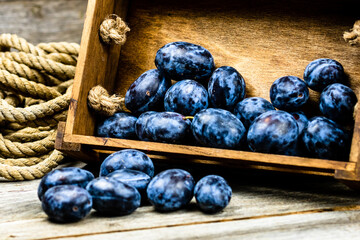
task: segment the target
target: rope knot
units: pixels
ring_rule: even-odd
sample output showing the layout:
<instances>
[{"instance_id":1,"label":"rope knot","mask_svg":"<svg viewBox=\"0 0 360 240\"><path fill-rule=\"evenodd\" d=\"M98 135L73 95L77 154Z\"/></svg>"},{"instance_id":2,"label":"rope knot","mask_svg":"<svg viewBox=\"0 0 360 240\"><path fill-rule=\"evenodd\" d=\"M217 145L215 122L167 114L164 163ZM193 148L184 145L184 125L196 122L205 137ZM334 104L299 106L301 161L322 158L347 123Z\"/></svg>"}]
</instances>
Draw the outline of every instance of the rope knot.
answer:
<instances>
[{"instance_id":1,"label":"rope knot","mask_svg":"<svg viewBox=\"0 0 360 240\"><path fill-rule=\"evenodd\" d=\"M108 44L111 44L111 42L114 42L115 44L122 45L126 42L126 33L130 31L130 29L127 25L120 17L115 14L110 14L102 23L100 26L100 35L103 41Z\"/></svg>"},{"instance_id":2,"label":"rope knot","mask_svg":"<svg viewBox=\"0 0 360 240\"><path fill-rule=\"evenodd\" d=\"M350 43L350 45L356 45L360 43L360 20L357 20L354 24L354 25L350 32L344 32L343 36L345 40L345 41Z\"/></svg>"},{"instance_id":3,"label":"rope knot","mask_svg":"<svg viewBox=\"0 0 360 240\"><path fill-rule=\"evenodd\" d=\"M121 111L125 111L126 109L124 105L124 98L119 96L115 95L110 96L107 90L101 86L100 87L99 85L94 87L89 91L88 96L88 103L90 107L99 113L106 116L111 116L115 114L116 112Z\"/></svg>"}]
</instances>

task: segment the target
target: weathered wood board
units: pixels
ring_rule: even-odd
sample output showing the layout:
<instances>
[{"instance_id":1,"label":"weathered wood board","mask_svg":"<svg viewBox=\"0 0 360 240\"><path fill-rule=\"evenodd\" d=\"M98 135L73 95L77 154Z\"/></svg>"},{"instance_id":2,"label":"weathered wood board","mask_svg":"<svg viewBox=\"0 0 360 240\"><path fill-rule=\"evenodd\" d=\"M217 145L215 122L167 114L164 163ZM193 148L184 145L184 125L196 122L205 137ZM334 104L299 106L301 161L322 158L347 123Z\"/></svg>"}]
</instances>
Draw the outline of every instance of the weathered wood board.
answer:
<instances>
[{"instance_id":1,"label":"weathered wood board","mask_svg":"<svg viewBox=\"0 0 360 240\"><path fill-rule=\"evenodd\" d=\"M0 33L9 33L16 34L34 44L42 42L57 42L61 41L70 42L75 42L80 43L81 34L83 26L87 4L87 0L0 0Z\"/></svg>"},{"instance_id":2,"label":"weathered wood board","mask_svg":"<svg viewBox=\"0 0 360 240\"><path fill-rule=\"evenodd\" d=\"M360 205L359 194L330 178L308 177L269 172L249 171L224 171L224 169L198 168L192 168L191 171L196 179L210 173L221 174L228 180L233 189L233 197L228 207L220 213L211 215L204 214L196 208L195 200L185 209L169 213L158 213L149 205L141 207L131 215L119 217L101 217L94 211L85 219L79 222L70 224L58 224L49 222L46 216L41 209L41 204L37 197L36 191L39 180L30 182L12 183L1 183L0 196L0 207L2 214L0 221L0 239L128 239L194 239L216 239L220 237L227 239L237 239L241 237L248 239L294 239L300 237L306 239L311 237L333 239L355 236L355 231L360 223Z\"/></svg>"}]
</instances>

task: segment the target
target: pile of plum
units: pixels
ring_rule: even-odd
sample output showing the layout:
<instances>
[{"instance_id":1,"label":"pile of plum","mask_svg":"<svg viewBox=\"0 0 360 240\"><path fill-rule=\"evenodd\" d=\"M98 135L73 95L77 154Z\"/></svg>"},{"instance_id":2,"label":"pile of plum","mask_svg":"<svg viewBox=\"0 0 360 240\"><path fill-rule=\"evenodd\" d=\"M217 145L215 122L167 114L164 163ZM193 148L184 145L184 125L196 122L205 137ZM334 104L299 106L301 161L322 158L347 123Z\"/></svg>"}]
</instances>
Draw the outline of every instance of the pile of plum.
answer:
<instances>
[{"instance_id":1,"label":"pile of plum","mask_svg":"<svg viewBox=\"0 0 360 240\"><path fill-rule=\"evenodd\" d=\"M51 220L57 222L72 222L81 220L89 214L92 208L99 214L105 216L119 216L131 214L142 204L146 205L149 201L157 211L165 212L177 210L188 205L194 196L200 210L206 213L216 213L222 210L229 204L232 193L232 189L223 178L217 175L208 175L200 179L196 184L191 174L183 169L170 169L160 172L154 177L154 166L152 160L145 154L137 150L125 149L109 155L101 164L99 177L95 178L91 172L80 168L70 167L54 170L43 177L38 188L38 196L42 203L42 208Z\"/></svg>"},{"instance_id":2,"label":"pile of plum","mask_svg":"<svg viewBox=\"0 0 360 240\"><path fill-rule=\"evenodd\" d=\"M185 42L172 42L159 49L156 55L155 64L157 68L145 72L130 86L125 96L125 105L132 113L120 112L100 123L97 129L97 136L163 142L188 144L219 148L246 150L258 152L341 160L346 159L349 151L351 132L342 127L352 121L352 116L357 97L351 89L344 85L345 77L343 66L335 60L322 58L310 62L304 71L303 80L295 76L285 76L275 80L270 89L270 102L260 97L245 98L246 86L244 79L237 70L229 66L215 67L213 56L208 50L198 45ZM309 98L309 88L320 93L319 107L323 116L308 118L302 110ZM173 85L171 80L176 81Z\"/></svg>"}]
</instances>

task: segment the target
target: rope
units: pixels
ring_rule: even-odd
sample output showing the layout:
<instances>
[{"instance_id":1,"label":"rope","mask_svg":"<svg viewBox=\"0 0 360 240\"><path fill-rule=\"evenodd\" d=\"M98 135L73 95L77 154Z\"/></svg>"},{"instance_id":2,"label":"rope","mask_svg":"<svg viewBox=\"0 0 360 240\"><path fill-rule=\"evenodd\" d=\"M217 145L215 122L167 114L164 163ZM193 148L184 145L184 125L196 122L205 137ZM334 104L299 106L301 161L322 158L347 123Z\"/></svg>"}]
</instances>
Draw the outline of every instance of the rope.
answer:
<instances>
[{"instance_id":1,"label":"rope","mask_svg":"<svg viewBox=\"0 0 360 240\"><path fill-rule=\"evenodd\" d=\"M106 89L99 85L94 87L89 91L88 96L88 105L99 114L107 116L111 116L115 113L119 111L128 111L125 106L124 97L115 94L110 96L110 95ZM126 41L126 33L130 31L130 29L124 21L118 16L114 14L111 14L101 23L99 33L101 38L103 42L109 44L114 43L119 45L123 45Z\"/></svg>"},{"instance_id":2,"label":"rope","mask_svg":"<svg viewBox=\"0 0 360 240\"><path fill-rule=\"evenodd\" d=\"M12 181L23 180L30 180L42 177L58 165L64 157L61 152L54 150L54 144L58 122L66 119L67 111L70 101L70 97L80 46L75 43L60 42L42 43L35 45L29 43L24 39L12 34L0 34L0 176ZM125 111L124 98L116 95L110 96L106 90L99 86L91 91L89 95L89 106L93 107L104 114L111 115L118 111ZM120 17L112 14L101 24L99 32L103 42L123 45L126 40L126 33L130 30Z\"/></svg>"},{"instance_id":3,"label":"rope","mask_svg":"<svg viewBox=\"0 0 360 240\"><path fill-rule=\"evenodd\" d=\"M119 45L123 45L126 41L126 33L130 31L130 29L124 21L118 16L114 14L111 14L104 20L100 26L100 35L102 39L105 43L110 44L113 42Z\"/></svg>"},{"instance_id":4,"label":"rope","mask_svg":"<svg viewBox=\"0 0 360 240\"><path fill-rule=\"evenodd\" d=\"M351 32L344 32L343 36L344 40L350 44L351 45L356 45L360 43L360 20L358 20L354 23L353 28L349 31Z\"/></svg>"},{"instance_id":5,"label":"rope","mask_svg":"<svg viewBox=\"0 0 360 240\"><path fill-rule=\"evenodd\" d=\"M110 96L107 90L99 85L94 87L89 91L88 96L88 105L99 114L107 116L111 116L115 113L119 111L126 111L125 103L123 97L114 94L114 95Z\"/></svg>"},{"instance_id":6,"label":"rope","mask_svg":"<svg viewBox=\"0 0 360 240\"><path fill-rule=\"evenodd\" d=\"M61 152L54 150L54 145L58 121L65 121L70 100L71 87L73 82L79 49L79 44L62 42L56 43L42 43L35 46L24 39L12 34L0 34L0 41L0 167L0 176L9 180L29 180L40 178L57 166L64 158Z\"/></svg>"}]
</instances>

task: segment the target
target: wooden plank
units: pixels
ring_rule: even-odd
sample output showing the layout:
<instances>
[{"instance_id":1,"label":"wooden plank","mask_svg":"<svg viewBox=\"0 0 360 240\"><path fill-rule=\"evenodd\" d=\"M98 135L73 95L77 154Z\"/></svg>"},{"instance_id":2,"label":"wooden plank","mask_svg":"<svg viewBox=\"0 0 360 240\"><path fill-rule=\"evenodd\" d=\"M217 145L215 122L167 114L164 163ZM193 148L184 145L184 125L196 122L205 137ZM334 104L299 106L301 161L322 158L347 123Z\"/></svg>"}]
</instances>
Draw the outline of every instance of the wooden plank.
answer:
<instances>
[{"instance_id":1,"label":"wooden plank","mask_svg":"<svg viewBox=\"0 0 360 240\"><path fill-rule=\"evenodd\" d=\"M360 84L360 72L357 64L360 60L360 54L357 48L352 47L342 39L343 32L351 28L358 15L352 8L351 1L341 2L333 0L320 0L315 3L310 0L291 0L285 5L281 2L273 0L268 1L256 0L251 2L227 0L219 2L215 0L201 1L195 1L186 0L181 3L162 0L152 1L138 0L132 2L129 10L128 23L132 29L128 36L128 43L124 45L119 64L121 71L116 79L118 93L124 95L130 84L141 74L147 70L155 68L154 61L157 50L167 43L174 41L187 41L204 46L212 53L217 67L226 65L235 67L243 76L247 84L247 96L257 96L269 99L269 90L271 85L277 78L287 75L294 75L302 78L305 67L311 61L317 58L326 57L336 59L342 63L349 77L349 84L358 91ZM313 115L319 113L317 104L319 95L311 90L310 110L308 114Z\"/></svg>"},{"instance_id":2,"label":"wooden plank","mask_svg":"<svg viewBox=\"0 0 360 240\"><path fill-rule=\"evenodd\" d=\"M80 39L84 21L84 16L87 4L87 0L30 0L32 1L24 0L1 0L0 9L0 33L10 33L17 34L32 43L36 44L42 42L60 42L58 41L75 42L80 43Z\"/></svg>"},{"instance_id":3,"label":"wooden plank","mask_svg":"<svg viewBox=\"0 0 360 240\"><path fill-rule=\"evenodd\" d=\"M66 238L70 240L79 240L86 239L90 240L103 239L145 239L150 240L167 239L226 239L255 239L259 240L278 239L296 240L301 239L331 239L335 240L342 239L357 239L360 226L360 210L355 211L325 212L318 213L306 212L294 215L282 216L272 216L256 219L252 219L229 221L213 223L203 223L192 225L182 225L171 227L166 227L133 231L122 231L100 234L79 236Z\"/></svg>"},{"instance_id":4,"label":"wooden plank","mask_svg":"<svg viewBox=\"0 0 360 240\"><path fill-rule=\"evenodd\" d=\"M121 47L116 45L109 46L100 42L99 31L99 27L103 20L110 14L116 13L125 18L127 0L117 1L107 0L102 1L94 0L89 0L82 36L81 45L75 76L73 88L65 132L68 133L92 135L94 132L96 116L90 112L87 103L87 96L90 89L99 84L110 91L113 87L114 83L113 79L116 74L118 61Z\"/></svg>"},{"instance_id":5,"label":"wooden plank","mask_svg":"<svg viewBox=\"0 0 360 240\"><path fill-rule=\"evenodd\" d=\"M158 213L150 206L142 206L131 215L120 217L102 217L93 212L85 219L77 223L67 224L56 224L48 221L40 206L40 202L37 198L36 190L39 180L28 182L15 183L5 182L1 183L0 194L4 197L0 198L0 209L2 209L2 217L0 221L0 234L5 239L41 239L97 236L107 238L115 237L117 233L126 232L126 236L131 236L131 232L138 232L141 237L143 230L149 238L160 237L166 238L169 230L183 229L185 234L191 235L191 231L196 234L191 226L199 229L199 233L204 234L206 226L214 229L218 224L224 236L229 236L238 229L246 229L248 225L256 225L259 219L278 219L285 218L291 215L298 215L298 219L311 224L317 217L307 220L306 215L313 215L318 213L350 211L358 214L359 206L358 194L350 190L332 179L309 176L305 177L264 172L240 171L227 171L203 167L191 170L196 180L210 173L224 175L233 189L234 194L229 206L224 211L214 215L206 215L197 210L194 201L185 209L170 213ZM166 166L157 166L157 172ZM290 230L293 225L288 224L286 229ZM208 237L214 232L210 231ZM223 225L226 221L229 225Z\"/></svg>"},{"instance_id":6,"label":"wooden plank","mask_svg":"<svg viewBox=\"0 0 360 240\"><path fill-rule=\"evenodd\" d=\"M231 161L236 164L237 159L240 163L242 161L264 163L313 168L322 169L333 169L346 170L350 172L354 170L355 166L355 163L349 162L336 161L319 159L313 159L301 157L292 157L283 155L267 154L244 151L229 150L214 148L201 147L182 145L151 142L131 140L108 138L78 135L69 135L65 134L64 139L67 142L79 143L92 146L95 148L109 148L113 147L117 150L122 149L137 149L145 151L149 153L172 155L174 157L184 155L194 159L204 157L204 158L223 159L223 161Z\"/></svg>"}]
</instances>

